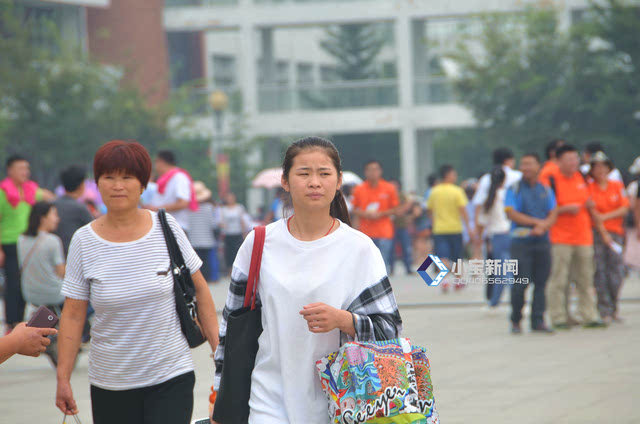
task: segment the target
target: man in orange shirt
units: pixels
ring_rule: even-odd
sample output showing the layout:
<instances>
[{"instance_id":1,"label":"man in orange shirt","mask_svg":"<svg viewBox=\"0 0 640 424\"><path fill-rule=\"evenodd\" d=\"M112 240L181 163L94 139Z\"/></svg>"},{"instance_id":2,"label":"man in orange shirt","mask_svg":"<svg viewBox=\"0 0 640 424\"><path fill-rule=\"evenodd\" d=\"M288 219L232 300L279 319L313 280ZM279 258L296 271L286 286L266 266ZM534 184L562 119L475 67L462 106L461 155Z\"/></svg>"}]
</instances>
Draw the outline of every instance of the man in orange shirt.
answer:
<instances>
[{"instance_id":1,"label":"man in orange shirt","mask_svg":"<svg viewBox=\"0 0 640 424\"><path fill-rule=\"evenodd\" d=\"M609 179L609 175L614 168L613 164L601 150L591 156L589 175L594 180L589 183L589 192L595 208L594 214L595 222L594 241L595 263L596 267L594 281L598 299L598 309L604 322L619 321L617 304L619 291L624 277L624 266L622 254L622 248L624 241L624 218L629 210L629 200L622 182Z\"/></svg>"},{"instance_id":2,"label":"man in orange shirt","mask_svg":"<svg viewBox=\"0 0 640 424\"><path fill-rule=\"evenodd\" d=\"M555 139L547 144L545 151L547 160L544 164L540 172L539 176L539 180L543 185L549 186L549 177L553 175L557 175L559 172L558 164L557 163L556 152L558 148L565 144L565 141L561 139Z\"/></svg>"},{"instance_id":3,"label":"man in orange shirt","mask_svg":"<svg viewBox=\"0 0 640 424\"><path fill-rule=\"evenodd\" d=\"M556 155L559 172L549 178L549 185L555 192L558 208L558 217L556 223L551 227L550 234L552 245L552 263L551 274L546 291L548 308L553 326L558 329L569 329L569 318L566 308L566 290L570 280L575 282L578 298L578 310L586 328L601 327L605 325L600 318L592 292L594 272L593 265L594 252L591 213L593 208L589 200L589 192L586 181L578 169L580 163L577 148L567 144L557 148Z\"/></svg>"},{"instance_id":4,"label":"man in orange shirt","mask_svg":"<svg viewBox=\"0 0 640 424\"><path fill-rule=\"evenodd\" d=\"M374 159L365 164L364 171L366 181L353 190L353 214L361 219L359 230L371 238L381 252L389 275L391 263L393 259L393 244L394 230L391 218L394 214L399 204L398 194L394 186L382 178L383 170L381 163Z\"/></svg>"}]
</instances>

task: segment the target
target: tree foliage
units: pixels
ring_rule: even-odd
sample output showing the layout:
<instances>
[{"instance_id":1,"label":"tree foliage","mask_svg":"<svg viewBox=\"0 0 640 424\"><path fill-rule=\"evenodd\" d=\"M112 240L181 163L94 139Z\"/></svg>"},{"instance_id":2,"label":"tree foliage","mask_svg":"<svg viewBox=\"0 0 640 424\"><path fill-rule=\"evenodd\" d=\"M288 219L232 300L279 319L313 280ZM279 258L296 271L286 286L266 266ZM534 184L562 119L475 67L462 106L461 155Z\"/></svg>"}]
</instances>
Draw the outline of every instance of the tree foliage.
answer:
<instances>
[{"instance_id":1,"label":"tree foliage","mask_svg":"<svg viewBox=\"0 0 640 424\"><path fill-rule=\"evenodd\" d=\"M136 89L122 85L122 70L93 63L74 42L62 38L54 23L45 23L47 44L43 46L34 41L31 30L33 26L21 15L20 11L4 4L0 9L0 27L2 31L0 38L0 147L2 156L20 152L31 160L34 177L43 184L50 186L56 184L58 171L66 165L74 163L89 165L97 148L106 141L113 139L136 139L152 150L158 142L166 138L165 121L166 109L149 107Z\"/></svg>"},{"instance_id":2,"label":"tree foliage","mask_svg":"<svg viewBox=\"0 0 640 424\"><path fill-rule=\"evenodd\" d=\"M326 30L326 39L322 41L320 45L323 50L336 59L336 73L339 80L359 80L376 78L380 77L379 65L376 61L386 41L378 24L346 24L344 25L332 26Z\"/></svg>"},{"instance_id":3,"label":"tree foliage","mask_svg":"<svg viewBox=\"0 0 640 424\"><path fill-rule=\"evenodd\" d=\"M640 43L636 40L640 29L640 9L638 5L616 0L609 0L605 6L593 5L578 16L569 28L563 28L557 11L550 8L531 8L516 14L487 14L480 17L481 31L472 38L462 39L449 55L459 66L460 73L455 81L459 99L472 110L489 148L499 145L515 146L517 150L541 150L542 145L552 138L561 137L580 145L591 140L601 140L607 147L608 153L624 164L637 154L637 141L640 135L640 121L637 114L640 109Z\"/></svg>"}]
</instances>

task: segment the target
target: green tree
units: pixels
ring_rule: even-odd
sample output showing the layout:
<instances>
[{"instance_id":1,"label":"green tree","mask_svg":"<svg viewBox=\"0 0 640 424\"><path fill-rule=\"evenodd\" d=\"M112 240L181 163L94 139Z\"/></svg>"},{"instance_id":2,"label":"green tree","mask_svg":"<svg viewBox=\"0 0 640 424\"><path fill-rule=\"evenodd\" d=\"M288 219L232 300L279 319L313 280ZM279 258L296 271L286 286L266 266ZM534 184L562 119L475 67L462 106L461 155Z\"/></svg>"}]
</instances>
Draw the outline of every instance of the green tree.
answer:
<instances>
[{"instance_id":1,"label":"green tree","mask_svg":"<svg viewBox=\"0 0 640 424\"><path fill-rule=\"evenodd\" d=\"M37 43L32 34L33 25L20 14L20 10L4 4L0 7L0 102L0 140L1 156L22 152L31 160L34 177L42 184L50 187L56 184L59 170L70 163L90 165L94 153L101 144L112 139L136 139L153 151L158 141L166 138L165 119L167 110L162 107L154 108L147 106L137 90L121 83L121 70L92 63L76 44L61 37L58 29L50 22L39 22L45 35L46 45Z\"/></svg>"},{"instance_id":2,"label":"green tree","mask_svg":"<svg viewBox=\"0 0 640 424\"><path fill-rule=\"evenodd\" d=\"M339 80L358 80L376 78L380 77L380 66L376 61L386 41L378 24L347 24L328 27L326 31L326 38L320 44L321 48L336 59L336 75Z\"/></svg>"},{"instance_id":3,"label":"green tree","mask_svg":"<svg viewBox=\"0 0 640 424\"><path fill-rule=\"evenodd\" d=\"M640 128L639 121L633 117L638 109L638 50L637 35L640 30L640 16L638 9L616 0L609 0L607 7L593 6L584 13L582 19L568 30L561 28L557 11L549 8L531 8L516 14L489 14L479 17L482 30L472 39L463 39L449 55L459 65L460 75L454 82L461 102L471 109L487 142L487 147L509 145L521 151L540 147L552 137L562 137L580 145L595 138L603 141L611 155L624 164L637 152L636 146Z\"/></svg>"}]
</instances>

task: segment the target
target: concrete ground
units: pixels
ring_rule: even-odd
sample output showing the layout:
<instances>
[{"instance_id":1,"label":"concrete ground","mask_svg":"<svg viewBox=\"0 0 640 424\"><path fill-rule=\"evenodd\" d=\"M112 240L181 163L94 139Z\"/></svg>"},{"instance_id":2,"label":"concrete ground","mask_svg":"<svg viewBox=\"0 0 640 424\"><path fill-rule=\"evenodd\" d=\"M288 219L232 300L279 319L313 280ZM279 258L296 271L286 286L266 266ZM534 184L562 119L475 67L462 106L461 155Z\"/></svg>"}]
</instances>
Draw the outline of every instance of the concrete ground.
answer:
<instances>
[{"instance_id":1,"label":"concrete ground","mask_svg":"<svg viewBox=\"0 0 640 424\"><path fill-rule=\"evenodd\" d=\"M411 338L413 343L426 346L429 352L438 409L443 423L449 424L606 423L623 424L640 423L640 413L633 402L640 394L637 383L640 378L640 363L637 359L640 348L640 279L636 274L628 279L622 291L621 313L625 321L605 329L590 330L579 328L551 335L525 333L517 336L510 335L508 321L509 305L504 303L495 314L490 314L482 310L483 286L470 286L461 291L443 294L440 289L429 287L415 274L411 276L395 276L391 278L404 322L404 336ZM60 423L63 415L54 406L56 384L54 371L45 357L31 358L16 356L0 366L0 424L25 422ZM193 350L197 378L195 398L194 418L206 416L214 366L207 346ZM82 354L72 378L72 384L83 423L91 423L89 388L87 377L88 357ZM220 310L225 302L227 282L211 284L211 291Z\"/></svg>"}]
</instances>

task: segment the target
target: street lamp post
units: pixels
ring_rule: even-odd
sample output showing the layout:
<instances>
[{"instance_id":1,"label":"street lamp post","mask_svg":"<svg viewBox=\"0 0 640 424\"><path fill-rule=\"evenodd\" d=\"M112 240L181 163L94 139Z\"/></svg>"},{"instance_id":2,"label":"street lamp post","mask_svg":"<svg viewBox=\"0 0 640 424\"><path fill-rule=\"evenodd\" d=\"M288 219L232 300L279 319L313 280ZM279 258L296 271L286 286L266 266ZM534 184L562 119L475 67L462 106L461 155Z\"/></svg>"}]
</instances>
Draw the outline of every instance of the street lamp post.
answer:
<instances>
[{"instance_id":1,"label":"street lamp post","mask_svg":"<svg viewBox=\"0 0 640 424\"><path fill-rule=\"evenodd\" d=\"M224 198L229 189L229 166L228 157L222 153L223 137L223 125L224 113L228 105L228 97L222 90L215 90L208 98L210 105L214 112L214 134L210 145L210 149L212 162L215 166L217 174L218 186L218 193L220 198Z\"/></svg>"}]
</instances>

